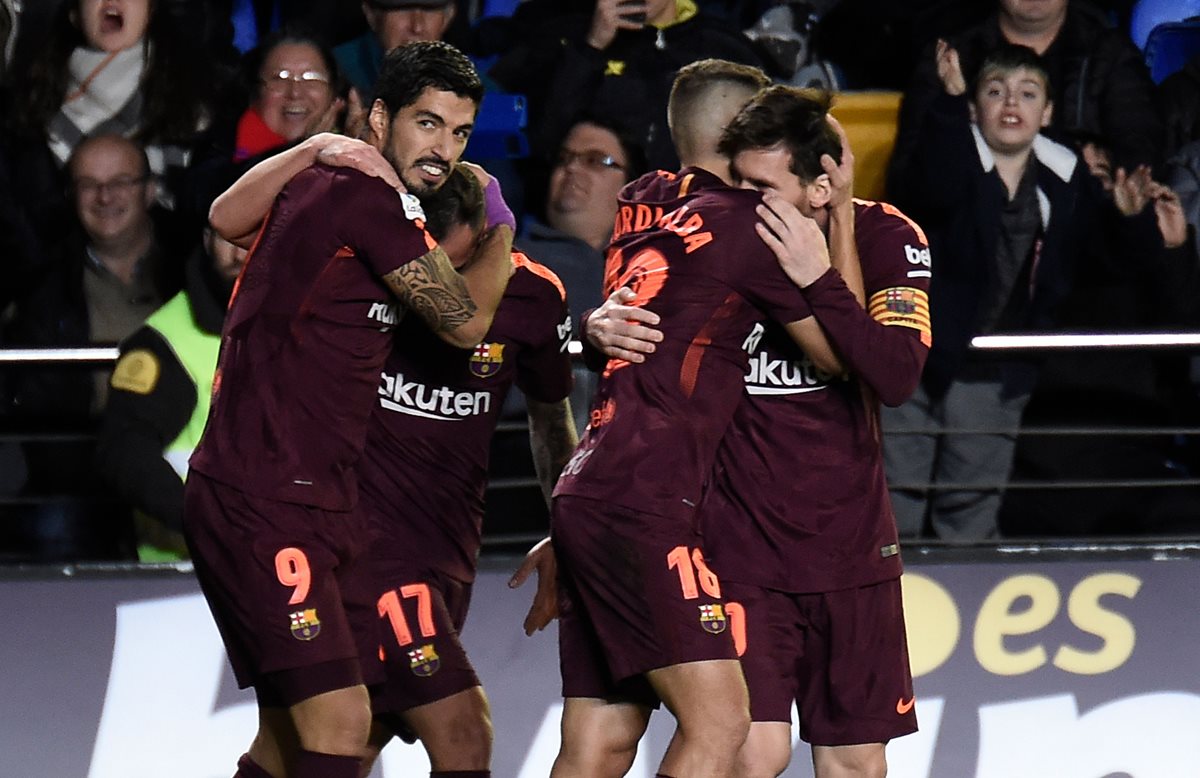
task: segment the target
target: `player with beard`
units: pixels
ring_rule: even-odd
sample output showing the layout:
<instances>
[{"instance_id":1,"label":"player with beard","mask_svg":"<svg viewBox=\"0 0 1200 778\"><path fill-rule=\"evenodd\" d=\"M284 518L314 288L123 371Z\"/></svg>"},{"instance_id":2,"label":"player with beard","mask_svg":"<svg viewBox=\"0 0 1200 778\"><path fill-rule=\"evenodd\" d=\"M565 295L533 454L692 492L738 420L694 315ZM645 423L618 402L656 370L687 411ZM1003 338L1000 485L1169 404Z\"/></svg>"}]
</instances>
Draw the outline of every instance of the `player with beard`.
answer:
<instances>
[{"instance_id":1,"label":"player with beard","mask_svg":"<svg viewBox=\"0 0 1200 778\"><path fill-rule=\"evenodd\" d=\"M287 182L253 208L216 203L210 217L225 237L245 239L254 234L259 214L270 208L236 287L225 324L211 411L204 437L192 458L185 498L185 532L199 579L222 634L240 686L254 686L260 710L259 734L239 764L239 777L357 778L372 718L363 675L374 681L382 668L360 665L358 640L370 639L375 619L375 599L356 584L355 568L365 534L354 470L363 449L373 398L401 307L425 320L436 335L461 348L473 348L488 330L511 271L511 228L500 225L481 241L476 259L460 275L425 229L418 199L397 193L386 181L349 169L307 165L321 148L318 141L269 161L259 177ZM460 156L471 132L483 87L469 60L449 45L423 42L390 52L368 117L367 144L383 154L393 171L388 180L419 192L438 188ZM300 173L288 168L310 154ZM220 215L231 211L235 218L222 225ZM249 192L270 191L250 182Z\"/></svg>"}]
</instances>

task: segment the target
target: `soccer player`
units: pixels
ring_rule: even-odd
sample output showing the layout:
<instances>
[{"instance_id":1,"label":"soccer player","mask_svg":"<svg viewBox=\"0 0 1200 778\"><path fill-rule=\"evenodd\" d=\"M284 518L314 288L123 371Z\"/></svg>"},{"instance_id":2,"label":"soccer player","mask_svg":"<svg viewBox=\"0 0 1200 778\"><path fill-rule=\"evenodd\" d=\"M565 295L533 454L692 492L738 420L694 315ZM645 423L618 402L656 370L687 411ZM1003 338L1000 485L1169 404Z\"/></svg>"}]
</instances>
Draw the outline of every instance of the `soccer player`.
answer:
<instances>
[{"instance_id":1,"label":"soccer player","mask_svg":"<svg viewBox=\"0 0 1200 778\"><path fill-rule=\"evenodd\" d=\"M661 700L675 716L678 725L658 775L691 778L734 775L734 758L749 726L748 703L718 579L708 568L696 528L697 508L719 441L741 395L746 356L741 345L753 325L769 316L800 340L815 324L806 301L754 230L759 194L727 186L728 160L717 154L714 121L718 130L767 81L759 70L715 60L684 67L675 83L667 115L684 167L678 174L651 173L623 189L606 271L606 288L633 287L637 305L652 305L661 318L663 340L641 364L610 360L604 370L586 433L556 486L550 526L562 587L559 633L564 698L561 747L552 776L623 775L630 767L652 708ZM809 230L797 226L795 249L808 237L807 250L829 262L822 232L812 222Z\"/></svg>"},{"instance_id":2,"label":"soccer player","mask_svg":"<svg viewBox=\"0 0 1200 778\"><path fill-rule=\"evenodd\" d=\"M254 686L260 707L260 731L238 767L241 778L357 778L368 735L371 714L363 674L374 677L381 667L360 667L355 635L366 640L375 624L375 599L356 585L355 568L366 529L356 504L355 465L363 449L373 398L401 307L422 318L438 336L459 347L473 348L488 330L511 271L511 230L500 226L482 240L477 257L459 276L441 247L424 231L420 202L361 172L317 165L294 176L274 201L239 280L225 324L212 405L205 435L192 460L185 498L185 530L199 580L222 634L240 686ZM431 191L442 183L467 143L483 88L469 61L450 45L431 43L410 45L389 54L369 116L368 140L394 167L393 175L411 191Z\"/></svg>"},{"instance_id":3,"label":"soccer player","mask_svg":"<svg viewBox=\"0 0 1200 778\"><path fill-rule=\"evenodd\" d=\"M489 332L473 350L458 349L435 337L424 323L407 317L397 326L396 344L385 365L366 449L359 466L360 491L369 526L365 568L379 606L381 643L369 647L383 656L387 681L370 689L375 720L370 746L374 755L395 735L419 737L428 752L434 777L487 778L491 752L491 724L486 698L458 636L465 619L478 557L490 442L509 388L515 383L526 397L535 466L546 497L578 441L568 399L572 383L571 361L567 351L572 328L564 288L552 271L514 250L514 270ZM475 176L460 164L437 192L421 198L429 229L457 266L469 258L485 219L483 192Z\"/></svg>"},{"instance_id":4,"label":"soccer player","mask_svg":"<svg viewBox=\"0 0 1200 778\"><path fill-rule=\"evenodd\" d=\"M772 87L757 95L724 130L719 149L732 159L732 174L739 184L766 192L761 233L799 285L850 374L847 381L820 371L774 324L756 325L746 343L751 362L744 399L721 443L708 492L701 507L701 526L713 569L720 575L749 690L753 724L738 757L737 775L753 778L782 774L791 758L790 709L797 704L802 737L811 744L816 777L878 776L886 773L885 742L917 729L899 583L901 568L896 528L886 490L879 436L878 397L891 406L904 401L916 386L929 344L927 243L921 229L890 205L850 199L853 158L836 122L826 120L829 96L787 87ZM791 253L791 228L806 217L815 220L829 236L834 271L815 263L804 249ZM597 315L588 327L614 330L621 311ZM625 325L625 347L643 351L652 345Z\"/></svg>"}]
</instances>

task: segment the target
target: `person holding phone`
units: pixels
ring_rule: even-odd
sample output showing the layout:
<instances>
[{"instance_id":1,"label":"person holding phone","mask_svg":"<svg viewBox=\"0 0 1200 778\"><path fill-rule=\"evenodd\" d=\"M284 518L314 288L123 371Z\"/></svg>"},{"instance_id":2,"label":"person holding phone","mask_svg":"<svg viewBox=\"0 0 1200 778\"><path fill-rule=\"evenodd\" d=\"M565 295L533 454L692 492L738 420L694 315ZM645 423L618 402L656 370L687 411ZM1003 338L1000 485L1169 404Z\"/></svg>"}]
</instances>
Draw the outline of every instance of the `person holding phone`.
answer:
<instances>
[{"instance_id":1,"label":"person holding phone","mask_svg":"<svg viewBox=\"0 0 1200 778\"><path fill-rule=\"evenodd\" d=\"M645 151L650 168L677 170L679 165L666 123L666 105L673 79L680 68L700 59L715 58L757 66L761 64L748 39L739 31L708 15L695 0L597 0L591 13L561 15L546 19L488 72L506 91L527 94L530 106L530 136L536 147L549 159L578 116L586 110L596 115L621 117Z\"/></svg>"}]
</instances>

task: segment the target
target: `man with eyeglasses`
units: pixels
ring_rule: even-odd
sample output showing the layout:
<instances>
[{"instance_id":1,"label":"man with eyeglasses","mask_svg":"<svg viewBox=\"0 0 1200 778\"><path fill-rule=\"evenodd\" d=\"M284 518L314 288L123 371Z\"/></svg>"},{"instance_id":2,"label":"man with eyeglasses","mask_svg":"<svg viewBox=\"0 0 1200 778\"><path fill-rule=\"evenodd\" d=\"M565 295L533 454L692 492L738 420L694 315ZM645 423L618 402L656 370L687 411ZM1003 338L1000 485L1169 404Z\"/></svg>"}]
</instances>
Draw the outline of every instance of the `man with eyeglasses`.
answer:
<instances>
[{"instance_id":1,"label":"man with eyeglasses","mask_svg":"<svg viewBox=\"0 0 1200 778\"><path fill-rule=\"evenodd\" d=\"M120 135L99 135L84 140L76 148L68 162L72 198L81 233L68 232L57 250L63 255L55 270L18 309L18 318L12 329L12 341L35 345L79 345L87 343L116 343L139 327L150 314L178 288L179 274L170 273L151 213L157 192L143 148ZM94 374L34 376L18 384L15 401L23 411L57 407L66 413L88 414L103 409L108 385L106 370Z\"/></svg>"},{"instance_id":2,"label":"man with eyeglasses","mask_svg":"<svg viewBox=\"0 0 1200 778\"><path fill-rule=\"evenodd\" d=\"M543 219L526 216L517 245L555 272L566 287L572 318L577 323L584 311L597 307L603 300L604 250L611 235L617 208L617 195L623 185L645 172L644 153L627 129L608 117L586 115L574 124L560 144L551 169ZM571 401L578 429L586 427L586 417L597 376L582 365L577 365Z\"/></svg>"}]
</instances>

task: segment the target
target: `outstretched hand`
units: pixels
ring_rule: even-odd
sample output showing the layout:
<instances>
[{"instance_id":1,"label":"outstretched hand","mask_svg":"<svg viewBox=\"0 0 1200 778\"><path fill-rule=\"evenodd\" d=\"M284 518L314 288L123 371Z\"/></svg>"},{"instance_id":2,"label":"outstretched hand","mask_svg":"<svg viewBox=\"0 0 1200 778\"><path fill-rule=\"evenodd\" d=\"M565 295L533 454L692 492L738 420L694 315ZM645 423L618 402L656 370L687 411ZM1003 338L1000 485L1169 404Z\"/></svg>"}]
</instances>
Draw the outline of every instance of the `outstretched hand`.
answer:
<instances>
[{"instance_id":1,"label":"outstretched hand","mask_svg":"<svg viewBox=\"0 0 1200 778\"><path fill-rule=\"evenodd\" d=\"M1143 164L1134 169L1133 173L1127 173L1123 167L1118 167L1115 172L1112 195L1114 203L1120 212L1126 216L1131 216L1141 213L1152 199L1151 186L1153 182L1149 165Z\"/></svg>"},{"instance_id":2,"label":"outstretched hand","mask_svg":"<svg viewBox=\"0 0 1200 778\"><path fill-rule=\"evenodd\" d=\"M1166 248L1172 249L1180 247L1186 242L1188 233L1188 223L1179 195L1170 187L1159 182L1152 181L1149 190L1156 216L1156 220Z\"/></svg>"},{"instance_id":3,"label":"outstretched hand","mask_svg":"<svg viewBox=\"0 0 1200 778\"><path fill-rule=\"evenodd\" d=\"M945 39L938 39L936 44L935 57L938 75L947 94L954 96L960 96L968 90L962 70L958 52Z\"/></svg>"},{"instance_id":4,"label":"outstretched hand","mask_svg":"<svg viewBox=\"0 0 1200 778\"><path fill-rule=\"evenodd\" d=\"M662 332L654 328L660 320L658 315L644 308L630 305L636 298L636 294L630 287L621 287L608 296L605 302L588 316L585 327L585 335L589 342L609 358L625 360L631 363L643 363L647 354L653 353L656 349L656 344L664 339Z\"/></svg>"},{"instance_id":5,"label":"outstretched hand","mask_svg":"<svg viewBox=\"0 0 1200 778\"><path fill-rule=\"evenodd\" d=\"M309 138L306 142L312 144L317 150L316 161L332 166L349 167L371 176L380 178L399 192L403 193L407 191L394 168L375 147L367 142L331 133L320 133Z\"/></svg>"},{"instance_id":6,"label":"outstretched hand","mask_svg":"<svg viewBox=\"0 0 1200 778\"><path fill-rule=\"evenodd\" d=\"M530 549L522 562L508 582L510 588L518 588L526 581L531 573L536 572L538 580L535 595L524 621L523 626L526 635L530 636L543 629L558 616L557 587L557 563L549 538L545 538Z\"/></svg>"},{"instance_id":7,"label":"outstretched hand","mask_svg":"<svg viewBox=\"0 0 1200 778\"><path fill-rule=\"evenodd\" d=\"M636 21L636 14L640 14L644 20L646 9L645 0L597 0L591 23L585 41L592 48L603 51L609 47L620 30L636 30L644 27L644 21Z\"/></svg>"}]
</instances>

